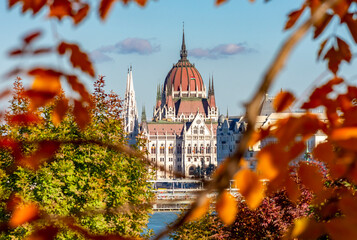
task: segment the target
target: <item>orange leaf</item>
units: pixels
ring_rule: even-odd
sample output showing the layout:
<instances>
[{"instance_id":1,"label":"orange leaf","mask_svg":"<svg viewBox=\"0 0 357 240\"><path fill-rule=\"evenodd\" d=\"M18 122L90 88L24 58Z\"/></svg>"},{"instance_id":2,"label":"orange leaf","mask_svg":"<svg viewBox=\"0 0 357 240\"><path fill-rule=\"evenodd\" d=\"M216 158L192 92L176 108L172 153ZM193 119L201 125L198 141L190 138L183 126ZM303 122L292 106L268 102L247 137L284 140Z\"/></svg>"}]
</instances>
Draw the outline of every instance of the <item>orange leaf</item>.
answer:
<instances>
[{"instance_id":1,"label":"orange leaf","mask_svg":"<svg viewBox=\"0 0 357 240\"><path fill-rule=\"evenodd\" d=\"M323 20L319 23L315 25L314 35L314 39L316 39L324 30L327 26L331 20L333 16L333 15L326 13L324 16Z\"/></svg>"},{"instance_id":2,"label":"orange leaf","mask_svg":"<svg viewBox=\"0 0 357 240\"><path fill-rule=\"evenodd\" d=\"M289 92L280 92L275 98L273 104L274 109L278 112L281 112L288 108L293 102L294 102L295 98L293 94Z\"/></svg>"},{"instance_id":3,"label":"orange leaf","mask_svg":"<svg viewBox=\"0 0 357 240\"><path fill-rule=\"evenodd\" d=\"M52 120L54 124L54 125L58 126L59 125L66 114L68 109L68 100L65 98L61 98L57 103L54 109L53 108L52 116Z\"/></svg>"},{"instance_id":4,"label":"orange leaf","mask_svg":"<svg viewBox=\"0 0 357 240\"><path fill-rule=\"evenodd\" d=\"M301 194L300 189L299 191L298 185L291 177L287 176L287 178L285 180L285 185L287 194L289 198L292 202L296 202L300 196Z\"/></svg>"},{"instance_id":5,"label":"orange leaf","mask_svg":"<svg viewBox=\"0 0 357 240\"><path fill-rule=\"evenodd\" d=\"M42 119L36 114L29 112L27 113L12 115L8 116L8 122L13 125L30 125L37 124L42 122Z\"/></svg>"},{"instance_id":6,"label":"orange leaf","mask_svg":"<svg viewBox=\"0 0 357 240\"><path fill-rule=\"evenodd\" d=\"M77 76L73 75L67 75L66 77L68 82L74 91L78 92L81 96L83 100L90 104L92 107L92 102L90 96L90 95L83 84L78 80Z\"/></svg>"},{"instance_id":7,"label":"orange leaf","mask_svg":"<svg viewBox=\"0 0 357 240\"><path fill-rule=\"evenodd\" d=\"M349 46L346 42L341 39L337 37L337 42L340 54L342 59L346 61L346 62L350 62L350 61L352 57L352 56Z\"/></svg>"},{"instance_id":8,"label":"orange leaf","mask_svg":"<svg viewBox=\"0 0 357 240\"><path fill-rule=\"evenodd\" d=\"M74 108L73 113L77 124L80 129L84 130L90 122L91 120L90 114L89 113L89 109L83 106L81 101L75 100Z\"/></svg>"},{"instance_id":9,"label":"orange leaf","mask_svg":"<svg viewBox=\"0 0 357 240\"><path fill-rule=\"evenodd\" d=\"M216 0L216 3L214 4L219 5L227 1L228 0Z\"/></svg>"},{"instance_id":10,"label":"orange leaf","mask_svg":"<svg viewBox=\"0 0 357 240\"><path fill-rule=\"evenodd\" d=\"M71 62L73 67L77 67L81 69L82 71L87 73L94 78L95 74L94 69L92 64L87 54L86 53L81 51L78 45L74 44L70 44L65 42L61 42L58 46L57 50L59 54L64 55L65 53L69 51L71 52L70 59Z\"/></svg>"},{"instance_id":11,"label":"orange leaf","mask_svg":"<svg viewBox=\"0 0 357 240\"><path fill-rule=\"evenodd\" d=\"M260 204L264 197L264 186L262 182L261 182L256 174L250 170L246 169L239 171L234 178L236 182L237 187L242 195L245 199L248 206L252 209L253 209L257 208Z\"/></svg>"},{"instance_id":12,"label":"orange leaf","mask_svg":"<svg viewBox=\"0 0 357 240\"><path fill-rule=\"evenodd\" d=\"M301 9L291 12L288 16L288 20L285 25L284 30L291 29L289 28L293 27L297 20L298 20L305 9L306 6L304 4Z\"/></svg>"},{"instance_id":13,"label":"orange leaf","mask_svg":"<svg viewBox=\"0 0 357 240\"><path fill-rule=\"evenodd\" d=\"M84 6L78 10L78 12L74 15L72 17L75 24L79 24L87 15L90 8L88 4L84 4Z\"/></svg>"},{"instance_id":14,"label":"orange leaf","mask_svg":"<svg viewBox=\"0 0 357 240\"><path fill-rule=\"evenodd\" d=\"M99 14L101 19L104 20L105 20L110 10L113 6L113 5L116 0L101 0L100 6L99 9Z\"/></svg>"},{"instance_id":15,"label":"orange leaf","mask_svg":"<svg viewBox=\"0 0 357 240\"><path fill-rule=\"evenodd\" d=\"M209 198L205 197L207 198L202 199L204 200L197 203L198 205L196 208L192 209L191 213L190 213L186 219L186 222L194 221L197 220L207 213L209 209L210 203Z\"/></svg>"},{"instance_id":16,"label":"orange leaf","mask_svg":"<svg viewBox=\"0 0 357 240\"><path fill-rule=\"evenodd\" d=\"M342 140L347 140L353 138L357 138L357 127L345 127L341 128L333 129L330 136L331 140L337 141Z\"/></svg>"},{"instance_id":17,"label":"orange leaf","mask_svg":"<svg viewBox=\"0 0 357 240\"><path fill-rule=\"evenodd\" d=\"M148 0L135 0L139 6L144 7L146 4Z\"/></svg>"},{"instance_id":18,"label":"orange leaf","mask_svg":"<svg viewBox=\"0 0 357 240\"><path fill-rule=\"evenodd\" d=\"M29 168L33 170L37 170L41 164L45 161L47 161L51 158L52 158L55 153L59 148L60 144L58 142L50 141L44 141L39 143L38 149L31 155L27 157L24 157L18 160L17 163L18 165Z\"/></svg>"},{"instance_id":19,"label":"orange leaf","mask_svg":"<svg viewBox=\"0 0 357 240\"><path fill-rule=\"evenodd\" d=\"M320 192L323 188L322 178L322 174L319 171L317 166L313 165L308 165L304 163L301 163L298 172L298 176L299 176L303 185L312 190L316 194Z\"/></svg>"},{"instance_id":20,"label":"orange leaf","mask_svg":"<svg viewBox=\"0 0 357 240\"><path fill-rule=\"evenodd\" d=\"M276 162L274 158L274 154L276 154L276 152L272 152L270 148L263 148L262 150L258 152L257 157L258 158L257 171L262 177L267 179L272 180L278 176L280 172L279 173L279 168L280 167L276 166Z\"/></svg>"},{"instance_id":21,"label":"orange leaf","mask_svg":"<svg viewBox=\"0 0 357 240\"><path fill-rule=\"evenodd\" d=\"M336 14L342 19L348 10L349 6L349 5L346 0L342 0L338 1L334 4L333 9Z\"/></svg>"},{"instance_id":22,"label":"orange leaf","mask_svg":"<svg viewBox=\"0 0 357 240\"><path fill-rule=\"evenodd\" d=\"M323 142L316 146L314 150L313 151L314 158L319 161L324 162L330 164L332 163L335 157L335 154L333 150L333 147L330 142Z\"/></svg>"},{"instance_id":23,"label":"orange leaf","mask_svg":"<svg viewBox=\"0 0 357 240\"><path fill-rule=\"evenodd\" d=\"M325 224L327 233L331 236L332 239L336 240L357 239L357 233L356 224L354 221L350 221L344 218L334 218Z\"/></svg>"},{"instance_id":24,"label":"orange leaf","mask_svg":"<svg viewBox=\"0 0 357 240\"><path fill-rule=\"evenodd\" d=\"M216 210L220 218L226 225L230 225L235 221L237 213L238 213L238 208L236 199L228 192L227 191L223 191L218 198L216 204Z\"/></svg>"},{"instance_id":25,"label":"orange leaf","mask_svg":"<svg viewBox=\"0 0 357 240\"><path fill-rule=\"evenodd\" d=\"M68 0L53 0L52 4L50 6L50 11L48 16L51 17L55 17L59 19L60 21L63 17L67 16L71 16L72 14L72 3Z\"/></svg>"},{"instance_id":26,"label":"orange leaf","mask_svg":"<svg viewBox=\"0 0 357 240\"><path fill-rule=\"evenodd\" d=\"M9 225L14 228L25 223L33 220L37 218L39 214L39 210L37 205L34 203L29 203L25 204L21 204L16 207L13 212L9 221Z\"/></svg>"},{"instance_id":27,"label":"orange leaf","mask_svg":"<svg viewBox=\"0 0 357 240\"><path fill-rule=\"evenodd\" d=\"M34 15L38 13L45 5L47 1L48 0L31 0L33 1L25 0L9 0L9 8L13 7L14 5L18 3L22 3L22 11L23 13L29 10L32 10L33 14Z\"/></svg>"}]
</instances>

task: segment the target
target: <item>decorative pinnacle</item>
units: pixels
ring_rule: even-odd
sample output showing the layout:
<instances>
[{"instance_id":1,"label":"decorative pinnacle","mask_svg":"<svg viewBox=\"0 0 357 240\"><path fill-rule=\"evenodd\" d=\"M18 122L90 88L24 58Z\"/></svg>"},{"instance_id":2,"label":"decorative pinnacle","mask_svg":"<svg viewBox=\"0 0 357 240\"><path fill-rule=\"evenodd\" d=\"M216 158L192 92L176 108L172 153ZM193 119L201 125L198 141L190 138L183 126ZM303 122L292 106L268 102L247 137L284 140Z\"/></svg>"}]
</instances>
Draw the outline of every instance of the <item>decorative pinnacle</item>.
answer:
<instances>
[{"instance_id":1,"label":"decorative pinnacle","mask_svg":"<svg viewBox=\"0 0 357 240\"><path fill-rule=\"evenodd\" d=\"M145 105L143 105L142 110L141 120L142 122L146 121L147 117L146 119L146 114Z\"/></svg>"},{"instance_id":2,"label":"decorative pinnacle","mask_svg":"<svg viewBox=\"0 0 357 240\"><path fill-rule=\"evenodd\" d=\"M187 60L187 52L185 43L184 28L184 22L183 24L183 33L182 44L180 54L181 60Z\"/></svg>"}]
</instances>

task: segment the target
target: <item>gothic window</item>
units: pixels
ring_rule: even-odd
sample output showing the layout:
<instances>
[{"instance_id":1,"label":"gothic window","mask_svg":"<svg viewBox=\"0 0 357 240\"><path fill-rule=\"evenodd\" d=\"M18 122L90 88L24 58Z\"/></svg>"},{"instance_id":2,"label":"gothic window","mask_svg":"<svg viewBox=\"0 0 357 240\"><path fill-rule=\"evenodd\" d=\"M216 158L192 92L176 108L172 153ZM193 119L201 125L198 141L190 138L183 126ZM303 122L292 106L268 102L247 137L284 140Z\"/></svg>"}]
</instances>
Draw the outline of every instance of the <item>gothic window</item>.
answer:
<instances>
[{"instance_id":1,"label":"gothic window","mask_svg":"<svg viewBox=\"0 0 357 240\"><path fill-rule=\"evenodd\" d=\"M206 160L208 163L210 161L210 157L207 157Z\"/></svg>"},{"instance_id":2,"label":"gothic window","mask_svg":"<svg viewBox=\"0 0 357 240\"><path fill-rule=\"evenodd\" d=\"M173 160L173 158L169 158L169 162L172 162Z\"/></svg>"},{"instance_id":3,"label":"gothic window","mask_svg":"<svg viewBox=\"0 0 357 240\"><path fill-rule=\"evenodd\" d=\"M189 163L191 160L191 158L188 158Z\"/></svg>"},{"instance_id":4,"label":"gothic window","mask_svg":"<svg viewBox=\"0 0 357 240\"><path fill-rule=\"evenodd\" d=\"M156 154L156 148L154 143L151 148L151 154Z\"/></svg>"},{"instance_id":5,"label":"gothic window","mask_svg":"<svg viewBox=\"0 0 357 240\"><path fill-rule=\"evenodd\" d=\"M209 144L207 144L206 149L206 153L211 153L211 150Z\"/></svg>"},{"instance_id":6,"label":"gothic window","mask_svg":"<svg viewBox=\"0 0 357 240\"><path fill-rule=\"evenodd\" d=\"M160 162L164 162L164 158L160 158Z\"/></svg>"},{"instance_id":7,"label":"gothic window","mask_svg":"<svg viewBox=\"0 0 357 240\"><path fill-rule=\"evenodd\" d=\"M177 149L177 153L181 154L182 153L182 149L180 144L178 144Z\"/></svg>"},{"instance_id":8,"label":"gothic window","mask_svg":"<svg viewBox=\"0 0 357 240\"><path fill-rule=\"evenodd\" d=\"M181 162L181 158L178 158L178 162Z\"/></svg>"},{"instance_id":9,"label":"gothic window","mask_svg":"<svg viewBox=\"0 0 357 240\"><path fill-rule=\"evenodd\" d=\"M191 154L192 151L190 143L187 148L187 153L190 154Z\"/></svg>"},{"instance_id":10,"label":"gothic window","mask_svg":"<svg viewBox=\"0 0 357 240\"><path fill-rule=\"evenodd\" d=\"M160 154L164 154L165 153L165 149L163 145L164 144L161 144L160 149Z\"/></svg>"},{"instance_id":11,"label":"gothic window","mask_svg":"<svg viewBox=\"0 0 357 240\"><path fill-rule=\"evenodd\" d=\"M156 160L155 158L151 158L151 160L154 164Z\"/></svg>"},{"instance_id":12,"label":"gothic window","mask_svg":"<svg viewBox=\"0 0 357 240\"><path fill-rule=\"evenodd\" d=\"M201 144L200 149L200 153L203 154L204 154L204 148L203 144Z\"/></svg>"},{"instance_id":13,"label":"gothic window","mask_svg":"<svg viewBox=\"0 0 357 240\"><path fill-rule=\"evenodd\" d=\"M169 149L169 154L173 154L173 148L172 144L170 144Z\"/></svg>"},{"instance_id":14,"label":"gothic window","mask_svg":"<svg viewBox=\"0 0 357 240\"><path fill-rule=\"evenodd\" d=\"M196 134L198 133L198 128L196 126L193 130L193 133Z\"/></svg>"},{"instance_id":15,"label":"gothic window","mask_svg":"<svg viewBox=\"0 0 357 240\"><path fill-rule=\"evenodd\" d=\"M192 165L189 169L189 175L194 175L195 171L195 167L193 166Z\"/></svg>"},{"instance_id":16,"label":"gothic window","mask_svg":"<svg viewBox=\"0 0 357 240\"><path fill-rule=\"evenodd\" d=\"M197 158L194 158L194 162L197 162Z\"/></svg>"},{"instance_id":17,"label":"gothic window","mask_svg":"<svg viewBox=\"0 0 357 240\"><path fill-rule=\"evenodd\" d=\"M200 130L200 134L204 134L204 127L201 127Z\"/></svg>"},{"instance_id":18,"label":"gothic window","mask_svg":"<svg viewBox=\"0 0 357 240\"><path fill-rule=\"evenodd\" d=\"M198 152L198 148L196 143L194 146L194 152L193 153L197 154Z\"/></svg>"}]
</instances>

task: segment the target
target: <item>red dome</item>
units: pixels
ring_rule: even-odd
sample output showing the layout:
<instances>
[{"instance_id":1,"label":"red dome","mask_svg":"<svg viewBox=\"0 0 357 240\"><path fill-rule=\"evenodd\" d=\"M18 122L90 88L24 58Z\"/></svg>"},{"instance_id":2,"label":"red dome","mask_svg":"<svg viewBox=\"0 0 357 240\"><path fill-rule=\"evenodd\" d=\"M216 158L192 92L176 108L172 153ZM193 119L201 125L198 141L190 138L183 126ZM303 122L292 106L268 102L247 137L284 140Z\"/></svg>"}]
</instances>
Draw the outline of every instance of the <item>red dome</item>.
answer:
<instances>
[{"instance_id":1,"label":"red dome","mask_svg":"<svg viewBox=\"0 0 357 240\"><path fill-rule=\"evenodd\" d=\"M171 90L170 87L173 86L173 91L204 91L204 87L202 78L200 74L193 64L192 64L187 60L182 60L182 59L176 64L175 64L168 74L165 80L164 86L164 90Z\"/></svg>"}]
</instances>

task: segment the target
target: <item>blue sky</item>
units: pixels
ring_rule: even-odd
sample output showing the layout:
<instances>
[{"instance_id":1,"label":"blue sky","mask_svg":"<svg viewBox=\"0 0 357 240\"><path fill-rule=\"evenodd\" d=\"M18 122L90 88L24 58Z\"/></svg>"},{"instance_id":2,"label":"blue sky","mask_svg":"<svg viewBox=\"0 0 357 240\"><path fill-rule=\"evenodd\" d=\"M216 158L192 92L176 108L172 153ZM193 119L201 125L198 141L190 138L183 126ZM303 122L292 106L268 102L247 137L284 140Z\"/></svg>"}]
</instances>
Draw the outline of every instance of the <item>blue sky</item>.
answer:
<instances>
[{"instance_id":1,"label":"blue sky","mask_svg":"<svg viewBox=\"0 0 357 240\"><path fill-rule=\"evenodd\" d=\"M134 83L139 111L145 103L148 118L152 116L152 111L155 101L157 84L162 83L172 66L179 58L182 35L182 22L185 21L185 37L190 61L195 64L208 86L208 76L214 74L216 101L221 113L225 114L228 107L230 116L243 113L242 104L249 100L260 79L282 42L291 32L284 32L283 28L289 12L300 6L302 0L273 0L268 3L258 0L253 4L246 0L231 0L217 8L214 4L214 0L160 0L149 2L146 8L142 8L133 3L127 6L117 3L105 22L100 21L94 8L89 19L75 28L69 20L59 23L55 21L46 21L45 12L33 18L30 13L19 15L21 9L18 7L8 10L4 0L0 6L0 27L1 33L0 56L0 74L2 75L14 66L34 66L34 59L8 59L7 52L12 48L20 45L23 34L35 29L42 29L45 33L38 45L50 45L58 39L79 43L82 48L96 56L97 61L95 65L97 74L106 76L107 90L113 90L123 96L125 88L127 68L132 64ZM312 82L324 72L325 63L316 62L316 54L319 44L326 34L321 36L317 41L313 41L310 32L294 51L286 66L278 77L270 93L274 94L281 89L289 90L300 96L308 93ZM356 64L354 60L350 65L343 64L342 75L352 81L356 81ZM56 57L38 59L41 63L65 69L65 63ZM351 43L351 39L343 27L336 32L333 21L328 28ZM3 79L1 87L11 85L11 79ZM84 80L90 88L92 80L83 77Z\"/></svg>"}]
</instances>

